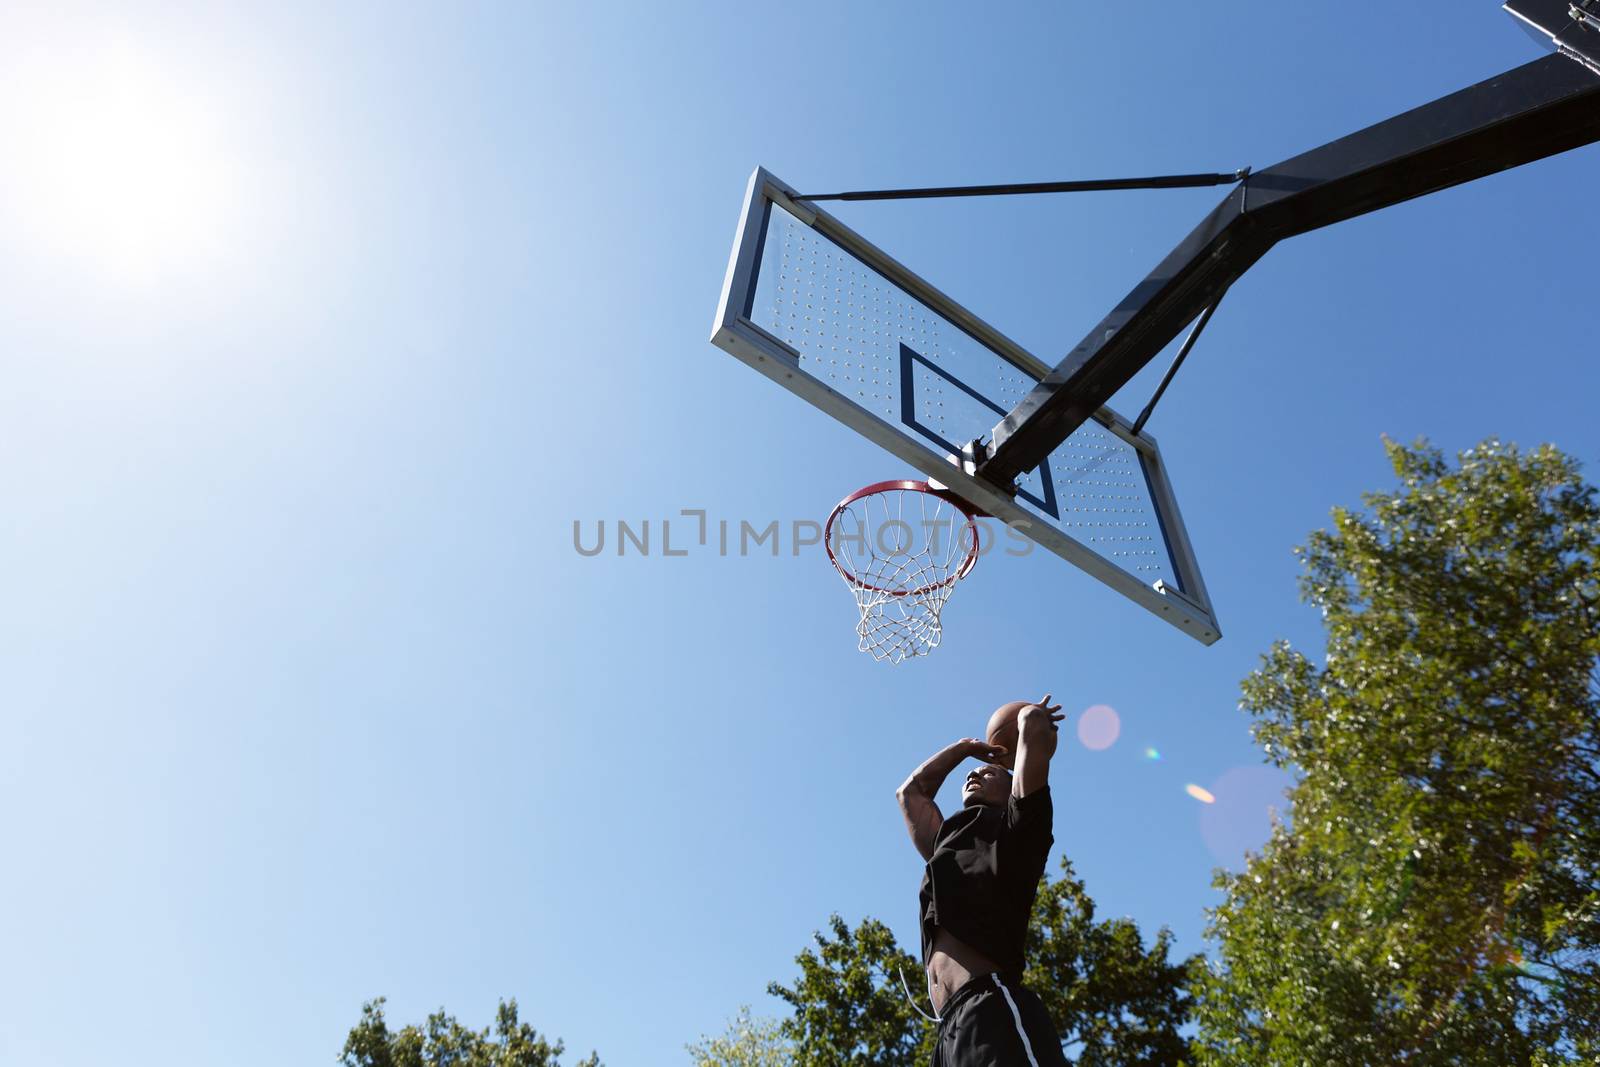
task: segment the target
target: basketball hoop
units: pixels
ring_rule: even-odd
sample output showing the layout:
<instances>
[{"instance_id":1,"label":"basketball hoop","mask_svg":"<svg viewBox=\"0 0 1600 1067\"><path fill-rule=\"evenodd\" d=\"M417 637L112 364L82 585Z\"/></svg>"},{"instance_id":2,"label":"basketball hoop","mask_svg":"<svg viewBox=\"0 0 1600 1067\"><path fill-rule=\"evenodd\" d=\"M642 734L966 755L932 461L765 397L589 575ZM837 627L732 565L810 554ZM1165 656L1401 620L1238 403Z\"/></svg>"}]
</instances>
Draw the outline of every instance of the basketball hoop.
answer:
<instances>
[{"instance_id":1,"label":"basketball hoop","mask_svg":"<svg viewBox=\"0 0 1600 1067\"><path fill-rule=\"evenodd\" d=\"M941 639L940 613L958 581L971 571L979 555L979 530L976 520L985 514L937 483L894 479L867 486L847 496L831 511L823 535L828 556L854 595L860 615L858 649L894 663L930 652Z\"/></svg>"}]
</instances>

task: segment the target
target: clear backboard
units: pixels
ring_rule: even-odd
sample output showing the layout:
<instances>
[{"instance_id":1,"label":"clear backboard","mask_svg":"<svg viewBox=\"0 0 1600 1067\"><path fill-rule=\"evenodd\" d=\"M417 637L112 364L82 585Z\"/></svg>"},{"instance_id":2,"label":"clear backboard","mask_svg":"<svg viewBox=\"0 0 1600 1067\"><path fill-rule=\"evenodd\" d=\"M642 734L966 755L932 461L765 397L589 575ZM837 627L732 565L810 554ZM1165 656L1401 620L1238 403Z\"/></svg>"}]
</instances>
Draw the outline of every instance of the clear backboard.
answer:
<instances>
[{"instance_id":1,"label":"clear backboard","mask_svg":"<svg viewBox=\"0 0 1600 1067\"><path fill-rule=\"evenodd\" d=\"M1206 645L1218 640L1220 632L1154 439L1106 407L1064 440L1039 467L1018 477L1014 495L974 475L959 459L965 445L988 433L1051 368L825 212L796 198L797 192L761 168L749 182L711 340L717 345L988 513ZM887 472L863 471L845 482L874 481Z\"/></svg>"}]
</instances>

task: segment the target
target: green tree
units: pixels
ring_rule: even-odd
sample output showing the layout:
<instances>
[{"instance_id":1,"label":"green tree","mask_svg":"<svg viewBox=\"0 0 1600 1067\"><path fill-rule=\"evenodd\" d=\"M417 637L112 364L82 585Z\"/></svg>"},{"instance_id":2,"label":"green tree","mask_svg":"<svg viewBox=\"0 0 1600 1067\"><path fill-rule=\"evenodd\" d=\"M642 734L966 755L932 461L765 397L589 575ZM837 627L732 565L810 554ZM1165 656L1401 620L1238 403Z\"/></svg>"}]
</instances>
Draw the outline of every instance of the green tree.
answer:
<instances>
[{"instance_id":1,"label":"green tree","mask_svg":"<svg viewBox=\"0 0 1600 1067\"><path fill-rule=\"evenodd\" d=\"M1180 1031L1188 1012L1186 986L1189 963L1169 963L1170 934L1163 928L1148 949L1131 919L1095 921L1094 904L1064 858L1061 878L1043 880L1031 914L1026 984L1042 998L1068 1051L1082 1067L1106 1067L1113 1064L1177 1065L1187 1049ZM901 971L914 994L924 1001L922 969L918 961L899 947L886 925L868 918L853 930L835 915L830 920L831 936L816 934L817 950L807 949L796 958L802 973L790 988L773 982L768 991L792 1005L794 1014L781 1025L801 1067L895 1067L929 1062L936 1028L912 1010L901 984Z\"/></svg>"},{"instance_id":2,"label":"green tree","mask_svg":"<svg viewBox=\"0 0 1600 1067\"><path fill-rule=\"evenodd\" d=\"M1079 1067L1109 1067L1126 1064L1170 1065L1179 1063L1189 1050L1180 1030L1189 1015L1186 975L1193 962L1169 963L1171 933L1163 927L1147 950L1137 925L1127 917L1095 922L1095 905L1065 857L1061 859L1062 877L1042 884L1032 912L1025 984L1040 997Z\"/></svg>"},{"instance_id":3,"label":"green tree","mask_svg":"<svg viewBox=\"0 0 1600 1067\"><path fill-rule=\"evenodd\" d=\"M1366 511L1335 510L1332 530L1315 533L1303 550L1303 596L1323 612L1327 653L1321 665L1279 642L1244 684L1242 704L1270 761L1297 774L1290 816L1241 874L1218 876L1225 900L1210 916L1221 959L1195 969L1202 1064L1592 1064L1600 1054L1600 655L1600 508L1573 461L1550 446L1527 452L1489 440L1450 461L1427 445L1386 447L1401 486L1365 497Z\"/></svg>"},{"instance_id":4,"label":"green tree","mask_svg":"<svg viewBox=\"0 0 1600 1067\"><path fill-rule=\"evenodd\" d=\"M461 1026L454 1018L441 1011L430 1015L423 1026L408 1025L395 1032L389 1029L383 1011L384 997L363 1005L361 1019L349 1033L339 1062L345 1067L560 1067L559 1057L565 1051L562 1041L548 1041L529 1025L519 1021L516 1000L500 1002L493 1029L474 1030ZM592 1054L575 1067L602 1067L597 1056Z\"/></svg>"},{"instance_id":5,"label":"green tree","mask_svg":"<svg viewBox=\"0 0 1600 1067\"><path fill-rule=\"evenodd\" d=\"M828 920L833 937L815 933L816 949L806 948L795 958L802 972L791 988L772 982L767 991L792 1005L793 1015L782 1022L782 1034L794 1043L795 1062L803 1067L904 1067L927 1062L932 1050L932 1028L910 1007L901 985L902 971L910 982L917 982L922 972L918 962L899 947L887 926L868 917L853 930L836 914Z\"/></svg>"},{"instance_id":6,"label":"green tree","mask_svg":"<svg viewBox=\"0 0 1600 1067\"><path fill-rule=\"evenodd\" d=\"M725 1033L717 1037L704 1037L687 1047L694 1067L789 1067L793 1062L793 1051L789 1040L783 1036L781 1022L776 1019L752 1016L750 1008L744 1005L729 1024Z\"/></svg>"}]
</instances>

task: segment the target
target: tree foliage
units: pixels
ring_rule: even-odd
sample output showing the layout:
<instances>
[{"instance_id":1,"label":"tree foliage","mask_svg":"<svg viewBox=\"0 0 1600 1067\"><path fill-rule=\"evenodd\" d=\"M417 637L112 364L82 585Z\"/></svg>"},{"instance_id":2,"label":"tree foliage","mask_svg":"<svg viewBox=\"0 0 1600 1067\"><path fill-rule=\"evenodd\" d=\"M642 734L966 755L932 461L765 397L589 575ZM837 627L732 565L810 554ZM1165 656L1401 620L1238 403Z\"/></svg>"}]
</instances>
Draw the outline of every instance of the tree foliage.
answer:
<instances>
[{"instance_id":1,"label":"tree foliage","mask_svg":"<svg viewBox=\"0 0 1600 1067\"><path fill-rule=\"evenodd\" d=\"M694 1067L786 1067L793 1063L793 1052L790 1041L783 1035L781 1023L778 1019L753 1016L749 1007L744 1005L730 1022L726 1031L718 1037L704 1037L687 1047Z\"/></svg>"},{"instance_id":2,"label":"tree foliage","mask_svg":"<svg viewBox=\"0 0 1600 1067\"><path fill-rule=\"evenodd\" d=\"M1226 900L1210 917L1221 960L1196 970L1201 1064L1590 1064L1600 1052L1600 743L1600 507L1571 460L1550 446L1527 452L1489 440L1451 461L1427 445L1386 447L1401 487L1365 497L1366 511L1335 510L1332 529L1314 534L1303 551L1303 597L1323 611L1327 653L1321 666L1280 642L1243 686L1243 705L1270 760L1297 773L1290 826L1281 826L1242 874L1218 877Z\"/></svg>"},{"instance_id":3,"label":"tree foliage","mask_svg":"<svg viewBox=\"0 0 1600 1067\"><path fill-rule=\"evenodd\" d=\"M1040 997L1079 1067L1111 1067L1126 1064L1177 1064L1188 1051L1180 1029L1188 1018L1187 962L1169 963L1171 933L1163 927L1147 950L1136 923L1126 917L1095 922L1095 905L1065 857L1061 858L1062 876L1041 886L1030 921L1029 964L1024 976L1025 984Z\"/></svg>"},{"instance_id":4,"label":"tree foliage","mask_svg":"<svg viewBox=\"0 0 1600 1067\"><path fill-rule=\"evenodd\" d=\"M559 1058L565 1050L562 1041L549 1041L528 1024L519 1021L516 1000L500 1002L493 1029L474 1030L463 1026L442 1011L430 1015L423 1026L408 1025L395 1032L389 1028L383 1012L384 997L363 1005L361 1019L349 1033L339 1062L345 1067L561 1067ZM602 1067L597 1055L592 1054L575 1067Z\"/></svg>"},{"instance_id":5,"label":"tree foliage","mask_svg":"<svg viewBox=\"0 0 1600 1067\"><path fill-rule=\"evenodd\" d=\"M1064 858L1061 878L1042 882L1031 916L1026 984L1043 999L1067 1050L1082 1067L1107 1067L1114 1064L1177 1064L1187 1049L1179 1030L1189 1011L1185 989L1189 963L1169 963L1170 934L1163 928L1149 949L1130 919L1096 921L1094 904ZM830 919L831 936L817 933L815 950L808 948L796 958L801 974L791 987L773 983L768 989L795 1009L781 1028L793 1044L793 1062L801 1067L898 1067L929 1062L936 1028L913 1011L902 989L900 971L926 1010L921 963L898 946L886 925L869 918L852 930L837 914Z\"/></svg>"},{"instance_id":6,"label":"tree foliage","mask_svg":"<svg viewBox=\"0 0 1600 1067\"><path fill-rule=\"evenodd\" d=\"M790 1004L794 1013L782 1022L782 1033L794 1043L795 1063L801 1067L907 1067L930 1060L933 1028L910 1007L901 984L902 971L908 983L918 983L923 970L916 960L899 947L887 925L868 917L853 930L835 913L828 922L833 935L815 934L816 949L806 948L796 958L801 973L791 988L772 982L767 991Z\"/></svg>"}]
</instances>

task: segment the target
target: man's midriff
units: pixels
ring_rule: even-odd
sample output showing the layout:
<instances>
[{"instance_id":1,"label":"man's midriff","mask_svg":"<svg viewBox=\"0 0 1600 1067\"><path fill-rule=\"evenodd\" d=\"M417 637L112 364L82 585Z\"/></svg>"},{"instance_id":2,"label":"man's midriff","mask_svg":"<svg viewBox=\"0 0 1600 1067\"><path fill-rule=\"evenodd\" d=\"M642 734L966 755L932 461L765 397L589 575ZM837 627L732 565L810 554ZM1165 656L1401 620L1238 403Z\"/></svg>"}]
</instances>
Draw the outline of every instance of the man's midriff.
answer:
<instances>
[{"instance_id":1,"label":"man's midriff","mask_svg":"<svg viewBox=\"0 0 1600 1067\"><path fill-rule=\"evenodd\" d=\"M997 971L998 967L983 954L940 927L935 930L932 946L925 968L929 979L929 994L936 1014L942 1013L945 1003L972 977Z\"/></svg>"}]
</instances>

